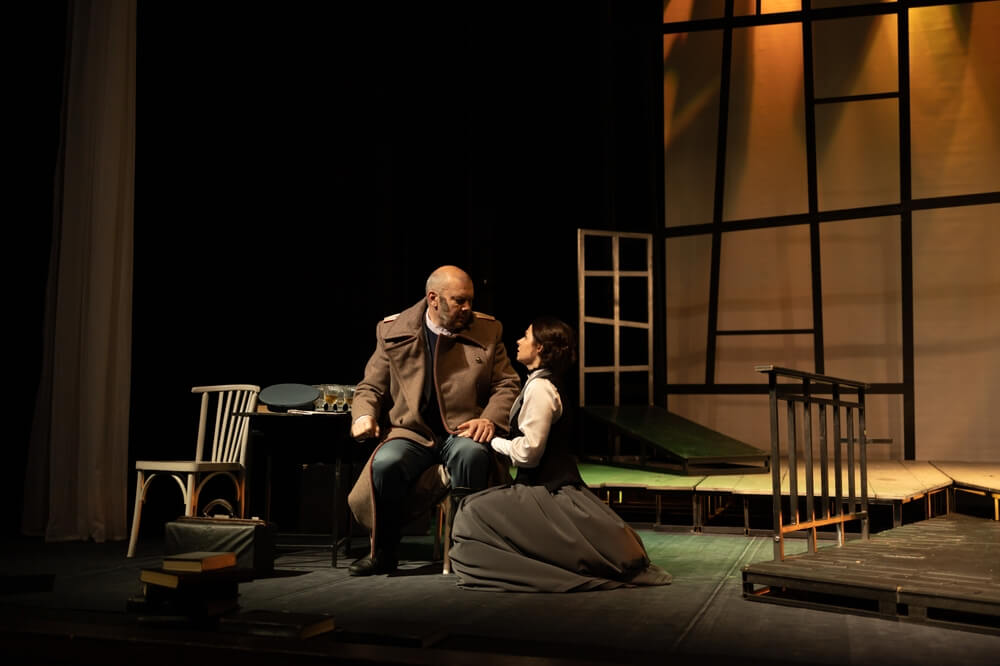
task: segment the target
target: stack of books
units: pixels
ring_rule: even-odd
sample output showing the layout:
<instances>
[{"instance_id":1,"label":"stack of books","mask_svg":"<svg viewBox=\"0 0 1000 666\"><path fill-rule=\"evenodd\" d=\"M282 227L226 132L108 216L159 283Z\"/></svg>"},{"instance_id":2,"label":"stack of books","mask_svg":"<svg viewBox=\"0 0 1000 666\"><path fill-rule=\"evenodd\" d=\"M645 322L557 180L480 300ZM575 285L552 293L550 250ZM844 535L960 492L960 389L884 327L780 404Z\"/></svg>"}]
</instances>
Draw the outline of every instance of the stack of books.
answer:
<instances>
[{"instance_id":1,"label":"stack of books","mask_svg":"<svg viewBox=\"0 0 1000 666\"><path fill-rule=\"evenodd\" d=\"M140 613L140 619L156 619L160 620L173 618L206 619L214 618L238 608L239 583L254 580L254 569L236 568L236 553L199 551L166 556L158 569L141 569L142 594L129 600L129 609Z\"/></svg>"}]
</instances>

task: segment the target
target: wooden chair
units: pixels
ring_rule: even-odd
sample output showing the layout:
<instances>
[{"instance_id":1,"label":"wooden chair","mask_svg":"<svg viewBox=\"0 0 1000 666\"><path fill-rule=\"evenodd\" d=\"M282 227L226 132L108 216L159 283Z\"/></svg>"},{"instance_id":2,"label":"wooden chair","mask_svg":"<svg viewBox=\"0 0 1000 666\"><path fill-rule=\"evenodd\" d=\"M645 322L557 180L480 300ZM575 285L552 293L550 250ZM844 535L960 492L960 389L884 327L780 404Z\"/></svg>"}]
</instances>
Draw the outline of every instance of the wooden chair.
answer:
<instances>
[{"instance_id":1,"label":"wooden chair","mask_svg":"<svg viewBox=\"0 0 1000 666\"><path fill-rule=\"evenodd\" d=\"M192 387L192 393L201 394L199 421L195 454L192 460L155 461L141 460L136 462L137 479L135 505L127 557L133 558L139 531L141 511L150 484L159 473L169 474L179 486L183 497L186 516L194 516L198 508L200 493L207 482L220 474L230 478L234 484L241 517L245 517L246 499L246 447L249 431L249 417L234 414L255 411L260 387L252 385L218 385ZM210 450L205 447L207 424L210 402L215 415Z\"/></svg>"}]
</instances>

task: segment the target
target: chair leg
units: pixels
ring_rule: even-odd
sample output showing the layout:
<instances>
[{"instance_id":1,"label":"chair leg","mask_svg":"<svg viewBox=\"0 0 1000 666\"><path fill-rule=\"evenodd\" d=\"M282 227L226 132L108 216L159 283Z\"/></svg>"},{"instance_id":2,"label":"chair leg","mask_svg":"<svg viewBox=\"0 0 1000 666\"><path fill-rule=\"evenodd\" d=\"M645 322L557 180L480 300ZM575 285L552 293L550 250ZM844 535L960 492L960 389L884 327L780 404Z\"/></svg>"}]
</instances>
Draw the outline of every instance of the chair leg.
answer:
<instances>
[{"instance_id":1,"label":"chair leg","mask_svg":"<svg viewBox=\"0 0 1000 666\"><path fill-rule=\"evenodd\" d=\"M442 574L447 575L451 573L450 560L450 549L452 526L454 515L454 503L450 496L444 499L443 561Z\"/></svg>"},{"instance_id":2,"label":"chair leg","mask_svg":"<svg viewBox=\"0 0 1000 666\"><path fill-rule=\"evenodd\" d=\"M193 517L197 509L198 501L198 490L196 486L195 473L189 473L187 476L187 490L185 494L185 515L188 517Z\"/></svg>"},{"instance_id":3,"label":"chair leg","mask_svg":"<svg viewBox=\"0 0 1000 666\"><path fill-rule=\"evenodd\" d=\"M434 533L434 538L432 558L435 562L442 557L442 552L441 548L442 542L442 536L444 528L445 510L445 504L442 502L436 506L436 516L437 524Z\"/></svg>"},{"instance_id":4,"label":"chair leg","mask_svg":"<svg viewBox=\"0 0 1000 666\"><path fill-rule=\"evenodd\" d=\"M447 575L451 573L450 559L450 547L452 540L453 527L457 511L460 504L471 492L468 488L460 487L458 488L453 488L445 499L445 521L444 540L443 569L442 573Z\"/></svg>"},{"instance_id":5,"label":"chair leg","mask_svg":"<svg viewBox=\"0 0 1000 666\"><path fill-rule=\"evenodd\" d=\"M240 512L240 519L246 519L247 500L246 491L247 493L246 482L246 474L241 474L237 490Z\"/></svg>"},{"instance_id":6,"label":"chair leg","mask_svg":"<svg viewBox=\"0 0 1000 666\"><path fill-rule=\"evenodd\" d=\"M142 506L144 502L144 475L142 471L137 471L137 482L135 500L135 505L130 538L127 554L127 558L133 558L135 551L139 529L141 512Z\"/></svg>"}]
</instances>

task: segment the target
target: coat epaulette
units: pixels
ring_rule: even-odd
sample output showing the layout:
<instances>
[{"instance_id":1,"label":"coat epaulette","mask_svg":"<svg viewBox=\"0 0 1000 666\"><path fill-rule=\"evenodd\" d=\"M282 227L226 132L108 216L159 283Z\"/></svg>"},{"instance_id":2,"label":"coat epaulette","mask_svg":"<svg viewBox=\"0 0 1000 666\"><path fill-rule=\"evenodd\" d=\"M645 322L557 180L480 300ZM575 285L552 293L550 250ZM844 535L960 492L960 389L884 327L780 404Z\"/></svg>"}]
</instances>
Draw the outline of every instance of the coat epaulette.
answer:
<instances>
[{"instance_id":1,"label":"coat epaulette","mask_svg":"<svg viewBox=\"0 0 1000 666\"><path fill-rule=\"evenodd\" d=\"M477 318L491 320L495 320L495 317L492 316L488 314L477 312L474 311L474 314Z\"/></svg>"},{"instance_id":2,"label":"coat epaulette","mask_svg":"<svg viewBox=\"0 0 1000 666\"><path fill-rule=\"evenodd\" d=\"M385 317L382 321L385 322L391 322L398 318L399 314L401 313L394 313L396 314L389 315Z\"/></svg>"}]
</instances>

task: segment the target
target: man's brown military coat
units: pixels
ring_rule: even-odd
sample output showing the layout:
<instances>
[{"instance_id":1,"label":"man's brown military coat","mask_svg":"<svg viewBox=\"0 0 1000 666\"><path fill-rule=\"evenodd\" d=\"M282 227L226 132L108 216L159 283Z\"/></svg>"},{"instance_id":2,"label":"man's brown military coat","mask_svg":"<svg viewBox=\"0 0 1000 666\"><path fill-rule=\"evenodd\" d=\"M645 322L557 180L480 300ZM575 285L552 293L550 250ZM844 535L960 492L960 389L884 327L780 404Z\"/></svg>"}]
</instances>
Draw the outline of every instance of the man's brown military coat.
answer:
<instances>
[{"instance_id":1,"label":"man's brown military coat","mask_svg":"<svg viewBox=\"0 0 1000 666\"><path fill-rule=\"evenodd\" d=\"M386 317L377 325L375 350L367 364L363 380L357 385L352 407L352 420L368 414L380 424L380 441L403 437L429 447L434 445L434 435L420 415L422 396L429 367L424 327L427 300L423 300L397 315ZM451 337L438 336L433 364L443 425L451 434L465 421L480 417L491 419L499 435L506 434L510 409L519 391L521 380L511 364L502 341L502 325L491 316L475 313L468 326ZM349 496L349 504L356 519L371 531L374 544L375 516L371 475L373 452ZM419 497L414 497L408 513L414 515L448 492L442 477L433 466L417 484ZM491 473L491 483L499 483L509 479L506 466L497 459L497 469Z\"/></svg>"}]
</instances>

